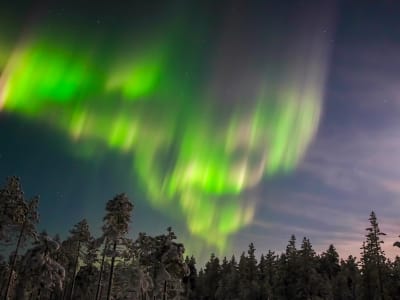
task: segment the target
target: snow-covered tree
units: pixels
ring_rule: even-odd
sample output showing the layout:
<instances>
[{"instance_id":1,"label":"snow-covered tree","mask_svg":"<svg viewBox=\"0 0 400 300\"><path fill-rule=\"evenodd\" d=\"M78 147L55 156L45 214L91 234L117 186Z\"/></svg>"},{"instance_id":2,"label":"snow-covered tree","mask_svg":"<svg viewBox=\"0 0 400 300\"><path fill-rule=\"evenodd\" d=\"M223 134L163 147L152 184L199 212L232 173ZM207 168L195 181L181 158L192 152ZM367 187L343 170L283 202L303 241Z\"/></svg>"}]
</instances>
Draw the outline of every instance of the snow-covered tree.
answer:
<instances>
[{"instance_id":1,"label":"snow-covered tree","mask_svg":"<svg viewBox=\"0 0 400 300\"><path fill-rule=\"evenodd\" d=\"M64 288L65 269L52 258L54 253L59 250L59 244L47 235L48 234L44 232L39 235L38 240L33 243L33 248L29 249L22 259L19 272L20 276L17 289L17 299L22 300L26 298L26 292L29 291L38 295L45 293L49 294L54 291L60 291Z\"/></svg>"},{"instance_id":2,"label":"snow-covered tree","mask_svg":"<svg viewBox=\"0 0 400 300\"><path fill-rule=\"evenodd\" d=\"M162 298L166 293L170 297L178 297L183 291L182 281L184 277L189 275L189 269L184 260L184 248L182 244L175 242L176 236L172 229L168 227L167 234L154 237L141 233L135 243L136 257L145 274L150 274L154 288L151 292L151 297Z\"/></svg>"},{"instance_id":3,"label":"snow-covered tree","mask_svg":"<svg viewBox=\"0 0 400 300\"><path fill-rule=\"evenodd\" d=\"M189 300L194 299L195 295L196 283L197 274L196 265L196 261L193 255L189 258L187 255L185 259L185 264L186 264L189 270L189 274L183 278L184 292L185 297Z\"/></svg>"},{"instance_id":4,"label":"snow-covered tree","mask_svg":"<svg viewBox=\"0 0 400 300\"><path fill-rule=\"evenodd\" d=\"M71 229L70 234L71 234L70 239L75 245L74 263L73 267L73 271L71 279L70 295L69 298L70 300L74 299L74 292L75 280L78 268L80 258L81 254L82 246L87 246L87 245L91 237L88 222L84 219L78 223Z\"/></svg>"},{"instance_id":5,"label":"snow-covered tree","mask_svg":"<svg viewBox=\"0 0 400 300\"><path fill-rule=\"evenodd\" d=\"M107 300L110 300L111 296L114 268L115 264L115 260L118 254L117 251L117 247L124 237L128 232L129 224L131 220L131 214L133 209L133 205L130 201L126 194L119 194L111 200L107 202L106 207L107 212L104 218L104 222L103 231L105 237L112 247L110 252L111 260L110 272L109 276L107 294Z\"/></svg>"},{"instance_id":6,"label":"snow-covered tree","mask_svg":"<svg viewBox=\"0 0 400 300\"><path fill-rule=\"evenodd\" d=\"M96 289L96 285L97 279L99 275L99 271L96 265L98 262L98 249L100 245L99 240L95 239L92 236L87 243L86 252L82 260L84 264L79 270L76 276L76 291L74 294L74 299L92 299L95 297Z\"/></svg>"},{"instance_id":7,"label":"snow-covered tree","mask_svg":"<svg viewBox=\"0 0 400 300\"><path fill-rule=\"evenodd\" d=\"M15 249L11 256L8 279L7 280L5 291L5 299L7 299L11 289L12 279L16 277L14 273L18 255L20 248L29 240L36 240L37 236L36 225L39 221L38 210L38 196L28 201L25 200L19 178L15 177L10 177L7 182L5 187L0 190L0 208L2 212L0 214L0 238L10 242L13 232L17 238Z\"/></svg>"}]
</instances>

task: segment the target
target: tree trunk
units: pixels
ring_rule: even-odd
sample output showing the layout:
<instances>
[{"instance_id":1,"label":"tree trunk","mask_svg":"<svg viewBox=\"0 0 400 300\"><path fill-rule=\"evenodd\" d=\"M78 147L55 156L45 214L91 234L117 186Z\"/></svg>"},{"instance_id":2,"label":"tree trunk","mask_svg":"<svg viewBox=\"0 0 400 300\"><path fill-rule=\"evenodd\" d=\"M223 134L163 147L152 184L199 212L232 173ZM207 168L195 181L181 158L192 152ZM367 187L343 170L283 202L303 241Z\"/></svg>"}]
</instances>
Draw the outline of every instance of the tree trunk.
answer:
<instances>
[{"instance_id":1,"label":"tree trunk","mask_svg":"<svg viewBox=\"0 0 400 300\"><path fill-rule=\"evenodd\" d=\"M69 284L68 283L67 278L65 278L65 284L64 288L62 292L61 299L64 300L67 296L69 288Z\"/></svg>"},{"instance_id":2,"label":"tree trunk","mask_svg":"<svg viewBox=\"0 0 400 300\"><path fill-rule=\"evenodd\" d=\"M103 272L104 270L105 256L108 244L108 242L106 239L103 251L102 259L101 264L99 276L96 292L96 295L95 300L96 300L100 299L101 295L101 285Z\"/></svg>"},{"instance_id":3,"label":"tree trunk","mask_svg":"<svg viewBox=\"0 0 400 300\"><path fill-rule=\"evenodd\" d=\"M115 260L116 255L115 255L117 244L116 240L115 242L114 240L113 250L113 254L111 262L110 271L108 287L107 294L107 300L110 300L111 296L112 284L113 280L113 276Z\"/></svg>"},{"instance_id":4,"label":"tree trunk","mask_svg":"<svg viewBox=\"0 0 400 300\"><path fill-rule=\"evenodd\" d=\"M163 293L163 300L166 300L167 298L166 294L167 290L167 282L168 281L164 280Z\"/></svg>"},{"instance_id":5,"label":"tree trunk","mask_svg":"<svg viewBox=\"0 0 400 300\"><path fill-rule=\"evenodd\" d=\"M81 244L79 240L78 239L78 244L76 256L74 264L74 268L72 280L71 287L70 295L69 299L72 300L73 300L74 287L75 283L75 279L78 266L79 260L80 248Z\"/></svg>"},{"instance_id":6,"label":"tree trunk","mask_svg":"<svg viewBox=\"0 0 400 300\"><path fill-rule=\"evenodd\" d=\"M39 300L41 299L41 288L39 288L37 294L36 299Z\"/></svg>"},{"instance_id":7,"label":"tree trunk","mask_svg":"<svg viewBox=\"0 0 400 300\"><path fill-rule=\"evenodd\" d=\"M16 247L15 253L14 253L10 267L10 273L8 279L5 293L4 300L8 300L10 289L12 277L16 263L16 261L18 253L21 243L23 235L25 229L26 221L25 221L22 226L20 231Z\"/></svg>"},{"instance_id":8,"label":"tree trunk","mask_svg":"<svg viewBox=\"0 0 400 300\"><path fill-rule=\"evenodd\" d=\"M1 280L0 296L1 297L2 294L3 296L3 292L5 288L6 284L5 280ZM4 277L6 277L5 275Z\"/></svg>"}]
</instances>

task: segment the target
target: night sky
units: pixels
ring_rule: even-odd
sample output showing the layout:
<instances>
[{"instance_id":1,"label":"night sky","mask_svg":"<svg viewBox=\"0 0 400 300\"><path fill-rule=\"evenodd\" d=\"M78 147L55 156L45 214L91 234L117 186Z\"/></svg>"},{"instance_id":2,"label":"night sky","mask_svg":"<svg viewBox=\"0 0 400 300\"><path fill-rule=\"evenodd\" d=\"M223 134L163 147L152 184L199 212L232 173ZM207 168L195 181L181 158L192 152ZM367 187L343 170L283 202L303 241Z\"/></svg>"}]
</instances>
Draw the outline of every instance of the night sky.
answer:
<instances>
[{"instance_id":1,"label":"night sky","mask_svg":"<svg viewBox=\"0 0 400 300\"><path fill-rule=\"evenodd\" d=\"M84 4L72 1L14 2L0 7L0 179L4 182L9 175L20 176L26 196L40 195L40 228L66 236L70 228L84 217L88 220L94 233L100 234L105 203L117 193L126 192L135 205L131 230L132 238L140 231L158 235L171 225L190 253L202 256L213 251L221 255L238 254L252 241L260 251L284 249L291 234L309 237L316 251L323 251L333 242L342 257L352 254L358 256L371 209L376 212L382 231L387 233L384 248L389 256L396 254L392 244L400 233L400 133L400 4L394 1L140 1L121 4Z\"/></svg>"}]
</instances>

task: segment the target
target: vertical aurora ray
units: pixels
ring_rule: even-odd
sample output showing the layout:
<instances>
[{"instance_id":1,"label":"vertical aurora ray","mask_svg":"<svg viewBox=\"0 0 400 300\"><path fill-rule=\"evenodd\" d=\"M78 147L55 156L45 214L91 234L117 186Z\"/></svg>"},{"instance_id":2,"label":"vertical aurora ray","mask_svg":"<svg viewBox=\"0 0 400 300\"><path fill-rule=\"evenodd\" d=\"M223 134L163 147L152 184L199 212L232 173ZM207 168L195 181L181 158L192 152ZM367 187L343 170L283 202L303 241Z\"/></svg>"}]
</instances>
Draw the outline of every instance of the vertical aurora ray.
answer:
<instances>
[{"instance_id":1,"label":"vertical aurora ray","mask_svg":"<svg viewBox=\"0 0 400 300\"><path fill-rule=\"evenodd\" d=\"M220 251L226 248L232 235L252 222L255 211L255 203L242 199L243 193L255 187L265 178L293 171L302 159L315 135L320 118L328 52L325 40L314 36L314 42L305 54L301 51L289 57L287 65L257 67L257 80L249 81L253 68L264 58L258 54L252 63L227 81L225 71L226 62L212 65L212 76L189 78L185 64L190 60L190 70L204 70L207 60L202 52L184 46L178 47L170 35L138 46L118 45L118 38L112 55L105 56L96 52L98 45L81 44L45 35L32 36L18 46L5 63L0 76L0 109L33 120L39 120L66 134L74 141L80 141L92 146L103 145L111 150L131 154L135 180L140 181L151 206L179 220L184 220L192 237ZM234 86L234 100L226 102L225 85ZM271 82L268 69L280 69L280 75ZM239 70L241 61L236 56L243 57L249 53L237 53L232 56ZM196 53L190 59L182 60L185 52ZM92 158L89 151L85 157Z\"/></svg>"}]
</instances>

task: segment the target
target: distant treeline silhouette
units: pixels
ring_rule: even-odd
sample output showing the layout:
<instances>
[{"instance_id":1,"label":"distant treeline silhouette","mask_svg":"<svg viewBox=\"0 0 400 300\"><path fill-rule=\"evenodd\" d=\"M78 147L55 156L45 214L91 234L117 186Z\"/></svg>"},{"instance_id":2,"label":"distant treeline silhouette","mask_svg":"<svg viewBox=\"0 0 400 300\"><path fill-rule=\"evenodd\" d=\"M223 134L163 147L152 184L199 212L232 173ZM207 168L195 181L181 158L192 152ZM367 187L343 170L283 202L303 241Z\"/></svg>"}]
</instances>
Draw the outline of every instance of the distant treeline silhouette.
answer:
<instances>
[{"instance_id":1,"label":"distant treeline silhouette","mask_svg":"<svg viewBox=\"0 0 400 300\"><path fill-rule=\"evenodd\" d=\"M125 194L119 194L106 203L101 237L93 237L84 218L71 229L68 237L63 241L58 235L50 236L45 232L37 232L36 226L39 221L38 198L26 199L22 190L20 179L11 176L0 190L0 240L2 251L8 257L0 257L0 297L5 300L18 299L64 300L75 299L93 300L128 299L151 300L157 299L250 300L315 300L319 299L334 300L393 300L400 299L400 258L388 259L381 247L385 233L380 231L375 213L371 212L359 260L352 256L342 260L332 244L323 254L316 254L309 239L303 238L298 249L296 245L296 237L292 235L284 252L280 254L270 251L256 258L254 244L250 244L247 253L243 252L239 258L220 259L213 254L203 268L197 272L195 257L184 257L184 245L176 242L177 237L170 227L165 234L152 237L141 232L136 240L127 237L134 205ZM400 241L392 245L400 248Z\"/></svg>"}]
</instances>

